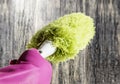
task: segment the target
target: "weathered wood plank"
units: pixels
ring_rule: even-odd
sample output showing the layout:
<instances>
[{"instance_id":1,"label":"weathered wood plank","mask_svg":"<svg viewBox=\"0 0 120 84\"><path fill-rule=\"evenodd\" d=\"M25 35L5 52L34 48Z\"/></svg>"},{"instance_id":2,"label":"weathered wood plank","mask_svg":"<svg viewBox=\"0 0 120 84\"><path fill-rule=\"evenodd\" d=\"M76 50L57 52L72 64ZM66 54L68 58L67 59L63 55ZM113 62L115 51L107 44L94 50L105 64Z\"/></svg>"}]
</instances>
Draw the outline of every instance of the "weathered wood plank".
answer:
<instances>
[{"instance_id":1,"label":"weathered wood plank","mask_svg":"<svg viewBox=\"0 0 120 84\"><path fill-rule=\"evenodd\" d=\"M117 5L118 7L117 2L117 0L116 1L112 1L112 0L109 2L108 0L106 1L102 1L100 2L101 4L98 3L97 11L98 10L100 11L96 13L96 16L98 16L96 19L96 25L97 29L95 30L99 33L96 36L96 43L94 43L94 50L93 48L94 52L92 53L96 53L96 58L94 55L93 59L96 60L93 62L94 68L93 66L94 70L95 82L99 84L99 83L106 84L118 84L120 83L119 78L120 80L120 73L119 75L120 67L120 55L118 51L118 49L120 46L118 46L118 44L120 41L118 41L117 34L120 34L118 33L117 32L118 28L119 30L118 24L120 23L119 19L118 21L116 20L120 17L118 13L116 12L118 12ZM107 3L108 5L105 4Z\"/></svg>"},{"instance_id":2,"label":"weathered wood plank","mask_svg":"<svg viewBox=\"0 0 120 84\"><path fill-rule=\"evenodd\" d=\"M28 0L0 0L0 66L2 67L8 65L9 61L10 60L14 58L18 58L21 53L25 50L25 47L27 43L35 32L43 26L63 15L68 14L74 12L82 12L86 14L91 16L94 19L96 28L96 35L94 39L88 47L79 53L77 57L73 60L70 60L66 62L62 63L61 63L57 66L53 66L53 78L51 84L120 84L120 1L118 0Z\"/></svg>"}]
</instances>

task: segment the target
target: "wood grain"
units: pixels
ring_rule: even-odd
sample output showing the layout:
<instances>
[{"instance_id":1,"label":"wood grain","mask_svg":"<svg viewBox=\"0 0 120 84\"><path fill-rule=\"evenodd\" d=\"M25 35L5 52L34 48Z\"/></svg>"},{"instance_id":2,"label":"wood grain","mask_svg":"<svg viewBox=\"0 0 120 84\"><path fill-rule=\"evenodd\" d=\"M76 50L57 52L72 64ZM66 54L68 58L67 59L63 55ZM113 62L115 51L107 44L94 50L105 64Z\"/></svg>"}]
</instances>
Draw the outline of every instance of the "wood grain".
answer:
<instances>
[{"instance_id":1,"label":"wood grain","mask_svg":"<svg viewBox=\"0 0 120 84\"><path fill-rule=\"evenodd\" d=\"M2 67L8 65L10 59L18 58L19 56L25 49L26 44L27 44L34 33L45 25L61 16L74 12L82 12L90 16L94 19L95 23L96 30L96 34L94 38L88 47L79 53L74 60L69 60L65 62L61 63L57 66L53 66L53 77L51 83L52 84L120 84L120 1L118 0L28 0L0 0L0 67Z\"/></svg>"}]
</instances>

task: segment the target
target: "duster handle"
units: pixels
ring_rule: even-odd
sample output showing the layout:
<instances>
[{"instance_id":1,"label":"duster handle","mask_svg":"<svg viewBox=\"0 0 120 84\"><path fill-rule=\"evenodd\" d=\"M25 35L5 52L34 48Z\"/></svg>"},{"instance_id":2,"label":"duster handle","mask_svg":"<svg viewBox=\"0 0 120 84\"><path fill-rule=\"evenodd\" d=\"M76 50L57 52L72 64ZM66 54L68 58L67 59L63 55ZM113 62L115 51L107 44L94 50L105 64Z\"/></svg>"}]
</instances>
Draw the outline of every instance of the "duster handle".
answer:
<instances>
[{"instance_id":1,"label":"duster handle","mask_svg":"<svg viewBox=\"0 0 120 84\"><path fill-rule=\"evenodd\" d=\"M57 49L52 43L52 41L45 40L42 44L38 49L42 57L45 58L55 53L56 49Z\"/></svg>"}]
</instances>

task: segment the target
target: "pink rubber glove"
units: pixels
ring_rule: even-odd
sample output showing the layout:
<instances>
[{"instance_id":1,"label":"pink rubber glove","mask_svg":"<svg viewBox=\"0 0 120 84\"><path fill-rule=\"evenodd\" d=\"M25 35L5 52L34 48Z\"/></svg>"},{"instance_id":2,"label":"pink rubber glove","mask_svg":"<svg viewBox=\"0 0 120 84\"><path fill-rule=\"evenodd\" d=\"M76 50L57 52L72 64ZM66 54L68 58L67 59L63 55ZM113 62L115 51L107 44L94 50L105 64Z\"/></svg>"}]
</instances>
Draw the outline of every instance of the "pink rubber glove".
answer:
<instances>
[{"instance_id":1,"label":"pink rubber glove","mask_svg":"<svg viewBox=\"0 0 120 84\"><path fill-rule=\"evenodd\" d=\"M15 60L10 63L12 64L8 66L0 69L0 84L50 84L51 79L52 75L52 67L50 63L42 57L37 49L31 48L33 49L27 50L22 54L18 60Z\"/></svg>"}]
</instances>

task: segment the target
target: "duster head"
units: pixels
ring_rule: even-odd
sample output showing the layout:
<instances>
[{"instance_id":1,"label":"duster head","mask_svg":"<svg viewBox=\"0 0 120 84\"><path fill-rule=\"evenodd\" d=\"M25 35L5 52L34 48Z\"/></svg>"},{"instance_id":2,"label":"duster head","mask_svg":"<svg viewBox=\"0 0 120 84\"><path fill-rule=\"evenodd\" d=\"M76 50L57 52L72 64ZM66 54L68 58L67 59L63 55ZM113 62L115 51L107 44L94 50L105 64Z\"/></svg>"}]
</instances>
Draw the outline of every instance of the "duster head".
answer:
<instances>
[{"instance_id":1,"label":"duster head","mask_svg":"<svg viewBox=\"0 0 120 84\"><path fill-rule=\"evenodd\" d=\"M52 43L56 48L57 46L56 52L50 56L46 58L48 60L52 62L52 63L56 63L67 60L68 59L74 58L79 52L79 51L84 49L89 43L92 38L93 38L95 33L95 29L93 19L88 16L84 15L86 14L78 13L71 13L73 14L66 15L62 17L61 17L47 25L38 31L36 33L32 38L28 45L27 44L27 48L36 48L38 49L45 40L53 41L52 42Z\"/></svg>"}]
</instances>

